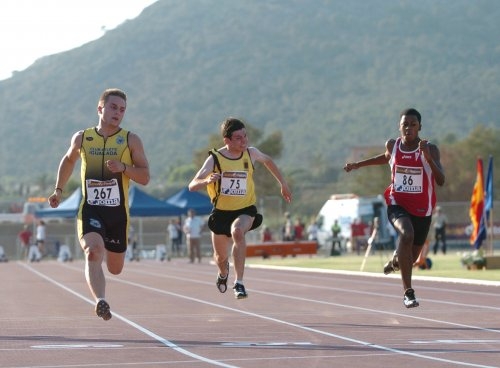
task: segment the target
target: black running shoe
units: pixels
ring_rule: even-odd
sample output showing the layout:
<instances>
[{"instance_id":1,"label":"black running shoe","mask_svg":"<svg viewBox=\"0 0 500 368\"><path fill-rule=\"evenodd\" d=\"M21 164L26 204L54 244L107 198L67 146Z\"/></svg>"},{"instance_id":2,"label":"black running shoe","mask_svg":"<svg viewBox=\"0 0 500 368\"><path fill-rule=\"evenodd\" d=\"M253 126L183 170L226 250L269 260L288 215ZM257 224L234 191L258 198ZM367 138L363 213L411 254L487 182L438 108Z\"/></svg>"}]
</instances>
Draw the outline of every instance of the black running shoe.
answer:
<instances>
[{"instance_id":1,"label":"black running shoe","mask_svg":"<svg viewBox=\"0 0 500 368\"><path fill-rule=\"evenodd\" d=\"M100 300L96 305L95 310L96 315L106 321L111 319L112 315L110 311L110 307L108 303L104 300Z\"/></svg>"},{"instance_id":2,"label":"black running shoe","mask_svg":"<svg viewBox=\"0 0 500 368\"><path fill-rule=\"evenodd\" d=\"M419 302L416 299L414 290L411 288L410 288L405 291L405 292L403 301L406 308L412 308L417 307L419 306Z\"/></svg>"},{"instance_id":3,"label":"black running shoe","mask_svg":"<svg viewBox=\"0 0 500 368\"><path fill-rule=\"evenodd\" d=\"M248 297L248 295L243 284L239 283L235 283L234 287L233 285L234 292L236 299L243 299Z\"/></svg>"},{"instance_id":4,"label":"black running shoe","mask_svg":"<svg viewBox=\"0 0 500 368\"><path fill-rule=\"evenodd\" d=\"M227 282L229 274L229 262L227 262L227 273L225 277L223 277L219 274L218 274L216 282L216 285L218 289L221 293L225 293L227 290Z\"/></svg>"},{"instance_id":5,"label":"black running shoe","mask_svg":"<svg viewBox=\"0 0 500 368\"><path fill-rule=\"evenodd\" d=\"M399 267L398 260L396 255L394 255L393 259L388 261L384 266L383 271L385 275L387 275L394 272L399 271Z\"/></svg>"},{"instance_id":6,"label":"black running shoe","mask_svg":"<svg viewBox=\"0 0 500 368\"><path fill-rule=\"evenodd\" d=\"M394 269L392 260L390 260L384 265L383 272L386 276L387 275L391 273L395 272L395 269Z\"/></svg>"}]
</instances>

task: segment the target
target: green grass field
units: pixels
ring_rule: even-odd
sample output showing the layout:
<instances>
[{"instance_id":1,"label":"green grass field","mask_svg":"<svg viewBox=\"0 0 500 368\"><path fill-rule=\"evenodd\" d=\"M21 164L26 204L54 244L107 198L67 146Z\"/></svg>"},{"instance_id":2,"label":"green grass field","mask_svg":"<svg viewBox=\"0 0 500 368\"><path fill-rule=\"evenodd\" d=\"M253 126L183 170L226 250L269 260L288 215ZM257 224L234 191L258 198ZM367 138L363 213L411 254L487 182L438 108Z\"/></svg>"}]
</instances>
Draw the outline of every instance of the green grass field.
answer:
<instances>
[{"instance_id":1,"label":"green grass field","mask_svg":"<svg viewBox=\"0 0 500 368\"><path fill-rule=\"evenodd\" d=\"M289 257L284 258L277 256L266 259L255 257L247 258L246 263L288 267L313 268L319 268L350 271L359 271L364 257L364 255L341 254L340 256L328 257L322 255ZM414 268L413 275L417 275L437 277L456 278L496 281L500 281L500 269L482 270L469 270L461 264L461 253L452 253L445 255L430 255L433 264L431 270L422 270ZM374 254L370 255L365 263L364 272L369 272L382 273L383 266L387 260L391 258L391 253L387 252L384 254Z\"/></svg>"}]
</instances>

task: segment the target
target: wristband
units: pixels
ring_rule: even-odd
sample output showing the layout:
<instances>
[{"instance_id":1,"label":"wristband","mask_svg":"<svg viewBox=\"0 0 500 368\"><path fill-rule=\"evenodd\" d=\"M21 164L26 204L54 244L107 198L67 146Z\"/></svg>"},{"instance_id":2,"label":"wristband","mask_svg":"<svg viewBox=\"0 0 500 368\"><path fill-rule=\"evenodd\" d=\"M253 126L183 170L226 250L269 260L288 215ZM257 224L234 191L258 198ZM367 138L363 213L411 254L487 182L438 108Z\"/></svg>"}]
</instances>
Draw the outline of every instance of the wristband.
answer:
<instances>
[{"instance_id":1,"label":"wristband","mask_svg":"<svg viewBox=\"0 0 500 368\"><path fill-rule=\"evenodd\" d=\"M61 193L62 195L63 191L61 188L57 187L55 188L55 192L57 192L59 190Z\"/></svg>"},{"instance_id":2,"label":"wristband","mask_svg":"<svg viewBox=\"0 0 500 368\"><path fill-rule=\"evenodd\" d=\"M124 162L123 165L124 169L123 169L122 173L125 173L127 166Z\"/></svg>"}]
</instances>

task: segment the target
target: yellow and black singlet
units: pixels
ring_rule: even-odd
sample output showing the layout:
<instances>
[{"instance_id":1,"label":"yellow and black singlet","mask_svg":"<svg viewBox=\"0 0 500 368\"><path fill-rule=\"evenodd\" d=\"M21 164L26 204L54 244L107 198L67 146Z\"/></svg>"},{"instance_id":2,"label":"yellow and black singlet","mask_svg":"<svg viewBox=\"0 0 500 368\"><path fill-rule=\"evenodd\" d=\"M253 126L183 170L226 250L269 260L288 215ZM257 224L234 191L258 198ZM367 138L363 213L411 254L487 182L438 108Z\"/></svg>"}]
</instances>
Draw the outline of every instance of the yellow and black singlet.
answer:
<instances>
[{"instance_id":1,"label":"yellow and black singlet","mask_svg":"<svg viewBox=\"0 0 500 368\"><path fill-rule=\"evenodd\" d=\"M105 139L94 127L86 129L83 133L80 154L82 161L81 169L82 197L78 214L78 228L80 236L89 231L88 227L93 225L87 219L92 216L96 219L95 223L102 222L95 228L118 225L117 223L105 224L113 218L123 222L124 231L126 232L128 224L129 212L128 199L129 179L124 173L112 173L105 164L107 160L118 160L128 165L132 165L131 153L128 144L129 131L122 129Z\"/></svg>"},{"instance_id":2,"label":"yellow and black singlet","mask_svg":"<svg viewBox=\"0 0 500 368\"><path fill-rule=\"evenodd\" d=\"M227 157L214 149L209 152L213 157L215 163L214 172L221 173L221 179L217 182L207 187L207 191L216 209L228 211L233 211L248 207L256 204L256 199L253 176L254 166L248 150L245 150L239 158L233 159Z\"/></svg>"}]
</instances>

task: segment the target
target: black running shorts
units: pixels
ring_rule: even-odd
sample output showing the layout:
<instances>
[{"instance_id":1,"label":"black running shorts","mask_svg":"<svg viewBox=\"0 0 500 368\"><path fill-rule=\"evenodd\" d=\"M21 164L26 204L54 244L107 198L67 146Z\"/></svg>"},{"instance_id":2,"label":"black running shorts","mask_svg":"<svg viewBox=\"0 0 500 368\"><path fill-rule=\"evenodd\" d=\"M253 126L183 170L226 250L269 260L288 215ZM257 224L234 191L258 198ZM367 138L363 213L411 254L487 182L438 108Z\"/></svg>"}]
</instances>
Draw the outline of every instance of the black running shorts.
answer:
<instances>
[{"instance_id":1,"label":"black running shorts","mask_svg":"<svg viewBox=\"0 0 500 368\"><path fill-rule=\"evenodd\" d=\"M231 238L231 227L233 222L241 215L247 215L254 218L252 226L250 230L258 228L261 224L263 220L262 215L257 213L257 209L256 206L250 206L239 210L229 211L214 209L209 217L208 222L208 226L211 231L215 234L220 235L225 235Z\"/></svg>"},{"instance_id":2,"label":"black running shorts","mask_svg":"<svg viewBox=\"0 0 500 368\"><path fill-rule=\"evenodd\" d=\"M125 210L116 208L93 206L84 204L82 211L78 217L79 222L81 222L81 231L79 235L81 237L90 232L95 232L101 235L104 241L106 249L111 252L122 253L127 250L127 237L128 219Z\"/></svg>"},{"instance_id":3,"label":"black running shorts","mask_svg":"<svg viewBox=\"0 0 500 368\"><path fill-rule=\"evenodd\" d=\"M432 216L421 217L413 215L409 213L402 206L396 205L390 205L387 209L387 213L389 221L394 225L394 223L398 218L405 217L409 217L413 226L414 232L414 240L413 244L417 246L423 246L427 238L431 223Z\"/></svg>"}]
</instances>

